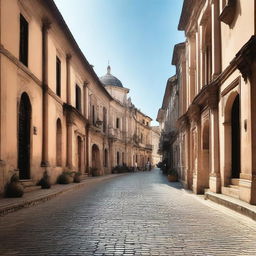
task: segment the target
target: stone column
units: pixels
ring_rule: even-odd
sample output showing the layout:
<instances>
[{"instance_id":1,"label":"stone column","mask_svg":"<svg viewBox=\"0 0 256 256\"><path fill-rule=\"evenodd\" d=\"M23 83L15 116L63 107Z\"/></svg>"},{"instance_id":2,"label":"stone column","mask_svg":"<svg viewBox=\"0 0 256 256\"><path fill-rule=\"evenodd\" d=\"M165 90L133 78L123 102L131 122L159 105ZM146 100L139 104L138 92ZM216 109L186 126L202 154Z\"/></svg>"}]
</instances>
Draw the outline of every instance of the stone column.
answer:
<instances>
[{"instance_id":1,"label":"stone column","mask_svg":"<svg viewBox=\"0 0 256 256\"><path fill-rule=\"evenodd\" d=\"M188 75L189 73L188 79L189 83L189 87L187 88L188 92L187 97L188 95L188 106L191 104L195 96L196 86L195 82L196 74L196 66L195 68L196 62L196 40L195 35L194 33L190 35L189 40L189 64Z\"/></svg>"},{"instance_id":2,"label":"stone column","mask_svg":"<svg viewBox=\"0 0 256 256\"><path fill-rule=\"evenodd\" d=\"M221 189L220 171L220 167L219 165L220 161L219 156L219 123L218 102L218 93L217 84L216 86L207 91L208 101L208 105L210 109L210 146L209 150L210 156L210 165L209 167L210 171L210 175L209 186L211 191L216 193L220 193Z\"/></svg>"},{"instance_id":3,"label":"stone column","mask_svg":"<svg viewBox=\"0 0 256 256\"><path fill-rule=\"evenodd\" d=\"M201 128L200 121L201 117L200 110L200 106L196 104L192 104L189 108L188 112L189 118L192 123L191 128L192 126L192 138L193 136L192 143L193 150L192 161L193 166L194 164L193 183L193 192L197 194L200 194L204 192L201 183L200 175L201 173L201 153L200 149L201 141Z\"/></svg>"},{"instance_id":4,"label":"stone column","mask_svg":"<svg viewBox=\"0 0 256 256\"><path fill-rule=\"evenodd\" d=\"M204 32L204 28L201 24L200 27L199 32L200 30L199 37L201 38L199 38L200 60L200 76L199 87L199 91L205 84L205 49L203 40Z\"/></svg>"},{"instance_id":5,"label":"stone column","mask_svg":"<svg viewBox=\"0 0 256 256\"><path fill-rule=\"evenodd\" d=\"M83 175L85 171L85 137L82 138L81 153L81 171Z\"/></svg>"},{"instance_id":6,"label":"stone column","mask_svg":"<svg viewBox=\"0 0 256 256\"><path fill-rule=\"evenodd\" d=\"M196 35L196 82L195 95L197 95L200 90L200 47L199 40L200 42L199 37L199 33L197 30Z\"/></svg>"},{"instance_id":7,"label":"stone column","mask_svg":"<svg viewBox=\"0 0 256 256\"><path fill-rule=\"evenodd\" d=\"M215 78L221 71L221 35L220 30L219 11L219 0L211 0L211 5L212 31L212 77Z\"/></svg>"},{"instance_id":8,"label":"stone column","mask_svg":"<svg viewBox=\"0 0 256 256\"><path fill-rule=\"evenodd\" d=\"M42 78L43 90L43 94L42 123L43 128L42 133L42 141L43 139L42 146L42 157L41 166L43 167L47 167L49 166L48 157L48 149L49 145L48 138L48 123L49 119L48 106L48 32L50 28L51 24L48 20L43 20L42 29L42 45L43 47L42 52L43 50L42 57Z\"/></svg>"}]
</instances>

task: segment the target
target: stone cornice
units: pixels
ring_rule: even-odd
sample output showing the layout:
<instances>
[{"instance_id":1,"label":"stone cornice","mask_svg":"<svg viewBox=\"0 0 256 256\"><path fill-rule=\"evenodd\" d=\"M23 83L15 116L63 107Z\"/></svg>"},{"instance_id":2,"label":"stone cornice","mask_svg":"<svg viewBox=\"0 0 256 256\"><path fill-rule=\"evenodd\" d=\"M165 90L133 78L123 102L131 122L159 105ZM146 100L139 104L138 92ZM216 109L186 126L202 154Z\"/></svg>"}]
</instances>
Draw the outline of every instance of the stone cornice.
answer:
<instances>
[{"instance_id":1,"label":"stone cornice","mask_svg":"<svg viewBox=\"0 0 256 256\"><path fill-rule=\"evenodd\" d=\"M183 130L189 125L189 121L187 113L186 113L180 117L177 121L177 125L178 129Z\"/></svg>"},{"instance_id":2,"label":"stone cornice","mask_svg":"<svg viewBox=\"0 0 256 256\"><path fill-rule=\"evenodd\" d=\"M191 104L188 109L188 116L190 120L190 121L195 122L199 122L201 114L200 107L198 104Z\"/></svg>"},{"instance_id":3,"label":"stone cornice","mask_svg":"<svg viewBox=\"0 0 256 256\"><path fill-rule=\"evenodd\" d=\"M172 61L172 65L176 65L178 64L181 53L181 51L185 49L186 43L184 42L177 44L174 46Z\"/></svg>"},{"instance_id":4,"label":"stone cornice","mask_svg":"<svg viewBox=\"0 0 256 256\"><path fill-rule=\"evenodd\" d=\"M72 106L68 104L64 103L63 106L63 110L66 114L67 112L67 123L69 124L73 124L75 119L75 117L76 117L82 121L86 124L89 123L88 119L85 118L77 109Z\"/></svg>"},{"instance_id":5,"label":"stone cornice","mask_svg":"<svg viewBox=\"0 0 256 256\"><path fill-rule=\"evenodd\" d=\"M236 55L234 59L232 60L230 64L236 66L239 70L241 72L242 76L246 82L250 79L252 74L252 70L251 67L256 58L256 37L254 34L249 40L241 49Z\"/></svg>"},{"instance_id":6,"label":"stone cornice","mask_svg":"<svg viewBox=\"0 0 256 256\"><path fill-rule=\"evenodd\" d=\"M218 107L219 99L219 86L215 85L216 84L212 84L210 85L209 85L206 91L207 100L207 104L210 108L211 109L216 109Z\"/></svg>"},{"instance_id":7,"label":"stone cornice","mask_svg":"<svg viewBox=\"0 0 256 256\"><path fill-rule=\"evenodd\" d=\"M193 0L184 0L181 14L178 26L178 30L185 30L185 28L191 15L191 13L193 5Z\"/></svg>"}]
</instances>

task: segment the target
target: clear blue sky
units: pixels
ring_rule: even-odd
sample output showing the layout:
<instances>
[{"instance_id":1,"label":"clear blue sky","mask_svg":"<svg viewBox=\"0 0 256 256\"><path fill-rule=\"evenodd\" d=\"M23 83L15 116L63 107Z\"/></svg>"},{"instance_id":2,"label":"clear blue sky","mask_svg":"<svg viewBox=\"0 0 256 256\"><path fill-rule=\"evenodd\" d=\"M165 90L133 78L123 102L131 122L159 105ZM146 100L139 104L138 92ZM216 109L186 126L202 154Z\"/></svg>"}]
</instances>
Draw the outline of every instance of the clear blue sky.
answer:
<instances>
[{"instance_id":1,"label":"clear blue sky","mask_svg":"<svg viewBox=\"0 0 256 256\"><path fill-rule=\"evenodd\" d=\"M183 32L179 32L177 28L181 11L183 0L71 0L54 0L58 7L76 40L90 64L94 65L94 69L99 77L105 74L109 59L112 70L112 74L121 80L123 86L129 88L132 101L140 110L155 120L157 115L158 110L161 106L167 79L171 76L175 74L175 69L171 64L173 46L178 43L184 41Z\"/></svg>"}]
</instances>

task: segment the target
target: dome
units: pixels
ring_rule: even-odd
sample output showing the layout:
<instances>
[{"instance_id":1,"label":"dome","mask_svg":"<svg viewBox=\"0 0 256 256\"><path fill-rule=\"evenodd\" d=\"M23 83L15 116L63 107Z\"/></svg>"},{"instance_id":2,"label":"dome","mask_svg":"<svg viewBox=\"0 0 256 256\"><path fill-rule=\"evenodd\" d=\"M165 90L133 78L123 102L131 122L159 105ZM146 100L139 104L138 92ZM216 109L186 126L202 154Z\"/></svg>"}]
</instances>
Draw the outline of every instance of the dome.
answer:
<instances>
[{"instance_id":1,"label":"dome","mask_svg":"<svg viewBox=\"0 0 256 256\"><path fill-rule=\"evenodd\" d=\"M100 81L106 86L108 85L120 87L124 87L123 86L120 80L111 74L111 68L109 65L107 68L107 74L101 77L100 76Z\"/></svg>"}]
</instances>

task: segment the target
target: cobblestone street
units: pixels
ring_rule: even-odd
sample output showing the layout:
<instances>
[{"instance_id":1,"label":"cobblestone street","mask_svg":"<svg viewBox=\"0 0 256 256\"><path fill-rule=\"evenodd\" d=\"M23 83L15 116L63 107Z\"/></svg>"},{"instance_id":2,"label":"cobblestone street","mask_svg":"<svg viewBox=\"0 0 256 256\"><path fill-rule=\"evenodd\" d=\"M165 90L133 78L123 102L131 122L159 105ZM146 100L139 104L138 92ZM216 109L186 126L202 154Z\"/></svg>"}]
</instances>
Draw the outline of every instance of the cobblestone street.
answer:
<instances>
[{"instance_id":1,"label":"cobblestone street","mask_svg":"<svg viewBox=\"0 0 256 256\"><path fill-rule=\"evenodd\" d=\"M78 190L67 193L35 207L24 209L0 218L0 255L228 255L256 255L256 223L242 216L233 214L230 210L225 211L214 207L214 203L207 202L183 190L178 183L168 184L165 179L157 169L150 172L142 172L131 174L92 184Z\"/></svg>"}]
</instances>

